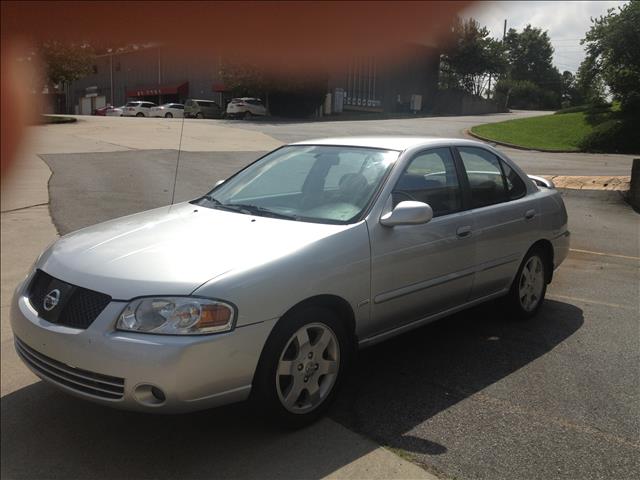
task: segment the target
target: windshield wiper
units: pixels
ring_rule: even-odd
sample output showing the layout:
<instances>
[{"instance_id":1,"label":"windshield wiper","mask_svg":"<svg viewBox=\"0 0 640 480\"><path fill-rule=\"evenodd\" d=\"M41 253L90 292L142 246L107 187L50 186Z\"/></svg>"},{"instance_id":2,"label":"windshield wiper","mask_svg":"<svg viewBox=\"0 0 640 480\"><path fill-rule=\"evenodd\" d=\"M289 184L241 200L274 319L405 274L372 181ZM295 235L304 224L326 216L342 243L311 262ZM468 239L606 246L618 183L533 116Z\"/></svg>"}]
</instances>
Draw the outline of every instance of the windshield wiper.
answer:
<instances>
[{"instance_id":1,"label":"windshield wiper","mask_svg":"<svg viewBox=\"0 0 640 480\"><path fill-rule=\"evenodd\" d=\"M285 219L293 220L297 220L300 218L290 214L286 214L274 211L267 208L249 204L235 204L223 204L217 205L222 208L237 209L235 210L255 215L264 216Z\"/></svg>"}]
</instances>

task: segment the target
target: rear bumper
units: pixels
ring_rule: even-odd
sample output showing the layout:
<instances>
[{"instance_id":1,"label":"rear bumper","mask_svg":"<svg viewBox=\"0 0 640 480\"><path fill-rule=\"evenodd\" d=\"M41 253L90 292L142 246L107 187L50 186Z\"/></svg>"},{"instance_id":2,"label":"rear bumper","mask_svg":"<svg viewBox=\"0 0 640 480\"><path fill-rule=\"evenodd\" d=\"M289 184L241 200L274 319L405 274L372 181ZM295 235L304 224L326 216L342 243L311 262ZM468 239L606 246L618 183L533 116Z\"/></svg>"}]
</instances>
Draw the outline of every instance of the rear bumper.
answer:
<instances>
[{"instance_id":1,"label":"rear bumper","mask_svg":"<svg viewBox=\"0 0 640 480\"><path fill-rule=\"evenodd\" d=\"M570 247L570 233L567 229L565 232L551 240L553 248L554 256L554 270L558 268L568 255Z\"/></svg>"},{"instance_id":2,"label":"rear bumper","mask_svg":"<svg viewBox=\"0 0 640 480\"><path fill-rule=\"evenodd\" d=\"M115 320L125 306L125 302L111 302L87 330L80 330L50 323L40 318L19 287L12 304L11 323L16 340L16 348L24 363L39 377L62 390L79 397L109 406L131 410L176 413L203 409L244 400L249 396L254 373L264 344L276 320L272 320L237 328L231 332L217 335L187 336L152 335L118 331L114 329ZM161 402L150 394L151 386L159 389L165 397Z\"/></svg>"}]
</instances>

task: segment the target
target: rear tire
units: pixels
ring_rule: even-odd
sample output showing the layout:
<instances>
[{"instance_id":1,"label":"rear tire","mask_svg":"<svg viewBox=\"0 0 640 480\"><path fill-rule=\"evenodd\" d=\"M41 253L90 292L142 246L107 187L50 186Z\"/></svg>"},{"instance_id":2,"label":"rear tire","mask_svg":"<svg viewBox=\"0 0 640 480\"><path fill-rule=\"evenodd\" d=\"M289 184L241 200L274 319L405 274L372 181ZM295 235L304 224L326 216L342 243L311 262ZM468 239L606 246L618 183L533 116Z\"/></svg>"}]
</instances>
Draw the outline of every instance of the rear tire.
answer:
<instances>
[{"instance_id":1,"label":"rear tire","mask_svg":"<svg viewBox=\"0 0 640 480\"><path fill-rule=\"evenodd\" d=\"M546 252L541 248L533 247L525 256L521 264L508 294L504 299L505 305L514 318L518 320L526 320L535 316L544 302L549 275L548 268L549 263Z\"/></svg>"},{"instance_id":2,"label":"rear tire","mask_svg":"<svg viewBox=\"0 0 640 480\"><path fill-rule=\"evenodd\" d=\"M144 113L140 112L139 111L136 115L136 117L144 117L145 115Z\"/></svg>"},{"instance_id":3,"label":"rear tire","mask_svg":"<svg viewBox=\"0 0 640 480\"><path fill-rule=\"evenodd\" d=\"M252 116L251 112L247 111L243 114L243 119L245 120L249 120L253 117Z\"/></svg>"},{"instance_id":4,"label":"rear tire","mask_svg":"<svg viewBox=\"0 0 640 480\"><path fill-rule=\"evenodd\" d=\"M300 428L314 422L324 414L335 397L350 365L353 355L353 343L346 327L333 311L327 308L311 306L303 308L281 319L275 327L265 345L254 378L252 392L252 399L258 408L266 411L267 417L288 428Z\"/></svg>"},{"instance_id":5,"label":"rear tire","mask_svg":"<svg viewBox=\"0 0 640 480\"><path fill-rule=\"evenodd\" d=\"M196 114L196 118L199 119L204 119L204 116L202 112L199 112Z\"/></svg>"}]
</instances>

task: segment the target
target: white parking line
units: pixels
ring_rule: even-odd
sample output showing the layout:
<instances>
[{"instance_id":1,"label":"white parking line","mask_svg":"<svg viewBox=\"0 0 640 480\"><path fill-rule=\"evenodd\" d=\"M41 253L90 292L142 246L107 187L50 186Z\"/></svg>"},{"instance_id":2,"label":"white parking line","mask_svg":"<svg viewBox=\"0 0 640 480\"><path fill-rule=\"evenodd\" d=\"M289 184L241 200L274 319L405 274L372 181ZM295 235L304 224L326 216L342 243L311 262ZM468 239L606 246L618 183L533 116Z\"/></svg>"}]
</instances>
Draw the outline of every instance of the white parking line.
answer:
<instances>
[{"instance_id":1,"label":"white parking line","mask_svg":"<svg viewBox=\"0 0 640 480\"><path fill-rule=\"evenodd\" d=\"M571 301L580 302L605 306L614 308L618 308L627 310L638 311L640 308L640 304L638 307L634 307L626 305L617 304L604 302L581 298L553 294L555 295L547 295L547 299L548 298L552 300L556 299L561 300L567 300Z\"/></svg>"},{"instance_id":2,"label":"white parking line","mask_svg":"<svg viewBox=\"0 0 640 480\"><path fill-rule=\"evenodd\" d=\"M574 252L595 255L602 256L606 256L619 258L635 260L640 261L640 257L617 254L598 252L586 250L576 249L570 249L571 252Z\"/></svg>"}]
</instances>

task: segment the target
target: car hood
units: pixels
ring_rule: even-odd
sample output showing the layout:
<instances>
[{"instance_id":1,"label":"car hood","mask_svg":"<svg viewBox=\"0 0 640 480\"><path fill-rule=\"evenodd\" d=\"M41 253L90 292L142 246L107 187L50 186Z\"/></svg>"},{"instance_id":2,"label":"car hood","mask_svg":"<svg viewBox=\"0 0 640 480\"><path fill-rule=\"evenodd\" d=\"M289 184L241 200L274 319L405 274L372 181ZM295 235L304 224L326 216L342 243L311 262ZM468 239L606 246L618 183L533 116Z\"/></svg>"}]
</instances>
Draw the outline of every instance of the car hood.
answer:
<instances>
[{"instance_id":1,"label":"car hood","mask_svg":"<svg viewBox=\"0 0 640 480\"><path fill-rule=\"evenodd\" d=\"M92 226L62 237L45 252L36 266L53 276L69 283L105 293L116 299L125 300L140 296L155 295L188 295L204 283L233 270L269 263L350 227L346 225L328 225L263 217L219 210L183 203L136 214Z\"/></svg>"}]
</instances>

